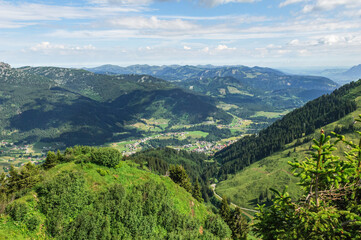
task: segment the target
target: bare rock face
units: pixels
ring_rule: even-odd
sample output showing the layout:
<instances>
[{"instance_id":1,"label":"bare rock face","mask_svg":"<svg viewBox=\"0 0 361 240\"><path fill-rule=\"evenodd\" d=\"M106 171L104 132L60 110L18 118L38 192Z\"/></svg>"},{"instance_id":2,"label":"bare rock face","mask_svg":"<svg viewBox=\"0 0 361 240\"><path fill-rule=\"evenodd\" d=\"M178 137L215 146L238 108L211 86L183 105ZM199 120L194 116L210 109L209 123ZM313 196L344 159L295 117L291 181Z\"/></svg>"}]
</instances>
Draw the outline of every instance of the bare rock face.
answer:
<instances>
[{"instance_id":1,"label":"bare rock face","mask_svg":"<svg viewBox=\"0 0 361 240\"><path fill-rule=\"evenodd\" d=\"M11 69L11 66L9 64L2 62L0 62L0 71L2 71L6 70Z\"/></svg>"}]
</instances>

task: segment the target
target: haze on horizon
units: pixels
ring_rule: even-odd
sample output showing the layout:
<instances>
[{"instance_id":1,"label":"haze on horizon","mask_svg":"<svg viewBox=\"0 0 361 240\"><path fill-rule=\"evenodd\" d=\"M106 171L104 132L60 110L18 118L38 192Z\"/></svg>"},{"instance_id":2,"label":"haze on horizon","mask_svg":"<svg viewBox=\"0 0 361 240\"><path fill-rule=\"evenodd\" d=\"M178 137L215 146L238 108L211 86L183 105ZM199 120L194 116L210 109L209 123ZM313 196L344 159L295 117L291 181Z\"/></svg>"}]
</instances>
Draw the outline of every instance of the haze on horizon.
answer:
<instances>
[{"instance_id":1,"label":"haze on horizon","mask_svg":"<svg viewBox=\"0 0 361 240\"><path fill-rule=\"evenodd\" d=\"M107 64L113 64L124 66L135 64L164 65L176 64L183 65L196 65L201 64L263 66L278 68L332 67L337 66L343 67L361 64L361 1L357 0L201 0L194 1L186 0L58 0L47 1L43 0L0 0L0 61L6 62L16 67L25 65L36 66L40 65L74 67L91 67Z\"/></svg>"}]
</instances>

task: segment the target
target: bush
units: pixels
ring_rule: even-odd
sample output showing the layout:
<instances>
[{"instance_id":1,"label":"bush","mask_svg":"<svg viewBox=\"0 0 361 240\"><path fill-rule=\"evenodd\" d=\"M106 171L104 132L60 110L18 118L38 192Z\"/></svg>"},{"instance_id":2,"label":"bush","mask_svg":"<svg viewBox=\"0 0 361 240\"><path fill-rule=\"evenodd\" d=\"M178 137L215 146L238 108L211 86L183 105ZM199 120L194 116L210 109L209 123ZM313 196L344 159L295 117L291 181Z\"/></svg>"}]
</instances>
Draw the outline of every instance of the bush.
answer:
<instances>
[{"instance_id":1,"label":"bush","mask_svg":"<svg viewBox=\"0 0 361 240\"><path fill-rule=\"evenodd\" d=\"M105 166L110 167L114 167L119 164L119 163L121 159L121 153L117 150L112 148L106 147L108 148L101 148L94 150L91 154L91 161L96 164Z\"/></svg>"},{"instance_id":2,"label":"bush","mask_svg":"<svg viewBox=\"0 0 361 240\"><path fill-rule=\"evenodd\" d=\"M25 216L26 215L28 211L28 207L26 203L16 201L11 204L7 206L6 211L6 213L10 215L14 221L20 221L24 220Z\"/></svg>"},{"instance_id":3,"label":"bush","mask_svg":"<svg viewBox=\"0 0 361 240\"><path fill-rule=\"evenodd\" d=\"M31 216L26 220L26 225L28 229L28 230L32 231L36 230L39 225L41 221L39 217L35 215Z\"/></svg>"}]
</instances>

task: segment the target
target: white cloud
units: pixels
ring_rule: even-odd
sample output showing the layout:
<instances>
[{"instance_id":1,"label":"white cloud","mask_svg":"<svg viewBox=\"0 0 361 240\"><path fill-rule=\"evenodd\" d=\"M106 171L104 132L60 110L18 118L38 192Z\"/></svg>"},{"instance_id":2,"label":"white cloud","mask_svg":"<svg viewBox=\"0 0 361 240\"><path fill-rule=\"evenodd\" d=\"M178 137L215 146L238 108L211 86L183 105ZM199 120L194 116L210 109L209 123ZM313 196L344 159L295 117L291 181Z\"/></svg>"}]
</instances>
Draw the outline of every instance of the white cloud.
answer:
<instances>
[{"instance_id":1,"label":"white cloud","mask_svg":"<svg viewBox=\"0 0 361 240\"><path fill-rule=\"evenodd\" d=\"M198 26L194 24L187 21L184 21L180 19L170 20L162 20L154 16L153 16L149 18L143 17L124 17L116 19L110 20L109 22L112 26L117 27L131 29L158 29L177 30L195 29Z\"/></svg>"},{"instance_id":2,"label":"white cloud","mask_svg":"<svg viewBox=\"0 0 361 240\"><path fill-rule=\"evenodd\" d=\"M353 8L360 8L361 6L361 1L359 0L317 0L316 3L312 4L308 4L304 6L303 11L303 12L307 13L315 11L327 11L332 10L338 7Z\"/></svg>"},{"instance_id":3,"label":"white cloud","mask_svg":"<svg viewBox=\"0 0 361 240\"><path fill-rule=\"evenodd\" d=\"M226 45L218 45L216 48L216 50L222 51L223 50L236 50L236 48L230 48Z\"/></svg>"},{"instance_id":4,"label":"white cloud","mask_svg":"<svg viewBox=\"0 0 361 240\"><path fill-rule=\"evenodd\" d=\"M52 44L49 42L42 42L38 44L29 48L31 49L29 50L37 52L38 51L59 50L76 51L82 51L95 50L96 48L90 44L89 45L81 46L71 46L60 44Z\"/></svg>"},{"instance_id":5,"label":"white cloud","mask_svg":"<svg viewBox=\"0 0 361 240\"><path fill-rule=\"evenodd\" d=\"M141 8L133 7L85 7L48 5L31 3L20 3L22 4L11 3L0 0L0 28L17 28L37 24L43 21L59 21L65 19L75 20L76 19L95 19L101 17L107 17L115 15L119 13L132 12L138 12L142 10Z\"/></svg>"},{"instance_id":6,"label":"white cloud","mask_svg":"<svg viewBox=\"0 0 361 240\"><path fill-rule=\"evenodd\" d=\"M285 1L279 4L281 5L278 6L283 7L284 7L288 5L297 3L306 1L304 0L287 0Z\"/></svg>"},{"instance_id":7,"label":"white cloud","mask_svg":"<svg viewBox=\"0 0 361 240\"><path fill-rule=\"evenodd\" d=\"M179 0L93 0L90 2L98 4L124 5L128 6L133 5L148 5L155 2L170 2L181 1ZM201 5L211 7L231 3L252 3L260 0L196 0L193 2L199 2Z\"/></svg>"},{"instance_id":8,"label":"white cloud","mask_svg":"<svg viewBox=\"0 0 361 240\"><path fill-rule=\"evenodd\" d=\"M209 51L209 47L204 47L201 51L205 53L208 53Z\"/></svg>"},{"instance_id":9,"label":"white cloud","mask_svg":"<svg viewBox=\"0 0 361 240\"><path fill-rule=\"evenodd\" d=\"M203 5L209 6L212 7L219 5L231 3L252 3L257 1L255 0L199 0L199 2Z\"/></svg>"},{"instance_id":10,"label":"white cloud","mask_svg":"<svg viewBox=\"0 0 361 240\"><path fill-rule=\"evenodd\" d=\"M183 46L184 50L191 50L192 48L188 46L184 46L184 48Z\"/></svg>"}]
</instances>

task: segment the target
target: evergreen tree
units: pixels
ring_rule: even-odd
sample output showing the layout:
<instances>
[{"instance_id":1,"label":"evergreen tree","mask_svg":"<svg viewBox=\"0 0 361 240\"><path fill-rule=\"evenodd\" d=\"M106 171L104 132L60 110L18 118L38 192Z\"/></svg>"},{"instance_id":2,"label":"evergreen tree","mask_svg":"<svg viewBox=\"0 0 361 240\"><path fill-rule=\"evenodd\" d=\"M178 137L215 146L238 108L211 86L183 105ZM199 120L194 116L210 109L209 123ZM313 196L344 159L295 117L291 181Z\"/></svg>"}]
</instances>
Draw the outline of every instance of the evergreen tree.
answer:
<instances>
[{"instance_id":1,"label":"evergreen tree","mask_svg":"<svg viewBox=\"0 0 361 240\"><path fill-rule=\"evenodd\" d=\"M202 203L204 201L202 197L201 190L198 180L197 178L196 181L194 185L192 194L195 199L199 202Z\"/></svg>"},{"instance_id":2,"label":"evergreen tree","mask_svg":"<svg viewBox=\"0 0 361 240\"><path fill-rule=\"evenodd\" d=\"M225 196L223 196L221 204L220 213L221 217L223 218L226 223L229 223L230 218L231 214L231 212L227 197Z\"/></svg>"},{"instance_id":3,"label":"evergreen tree","mask_svg":"<svg viewBox=\"0 0 361 240\"><path fill-rule=\"evenodd\" d=\"M46 158L45 163L43 165L44 169L49 169L53 167L58 163L58 159L55 153L51 151L49 151Z\"/></svg>"},{"instance_id":4,"label":"evergreen tree","mask_svg":"<svg viewBox=\"0 0 361 240\"><path fill-rule=\"evenodd\" d=\"M312 147L316 152L312 153L311 157L301 162L289 162L295 171L295 175L300 177L300 184L304 189L304 197L296 202L291 201L291 196L287 193L286 188L282 193L271 189L276 195L273 201L273 205L269 208L259 207L260 212L256 218L255 231L264 239L358 239L361 227L361 186L360 182L361 166L361 131L359 145L345 140L344 136L337 135L338 139L332 143L330 141L330 136L326 137L322 129L319 140L313 140L314 144ZM336 150L335 146L340 140L351 147L351 151L346 154L346 159L340 159L331 153ZM361 114L359 119L355 120L361 122Z\"/></svg>"},{"instance_id":5,"label":"evergreen tree","mask_svg":"<svg viewBox=\"0 0 361 240\"><path fill-rule=\"evenodd\" d=\"M176 183L191 193L192 191L192 186L190 182L190 180L183 166L179 165L171 165L169 169L169 177Z\"/></svg>"},{"instance_id":6,"label":"evergreen tree","mask_svg":"<svg viewBox=\"0 0 361 240\"><path fill-rule=\"evenodd\" d=\"M241 210L238 206L233 213L232 218L231 217L229 226L232 232L232 235L233 239L247 239L247 237L249 230L249 226L247 220L242 214Z\"/></svg>"}]
</instances>

